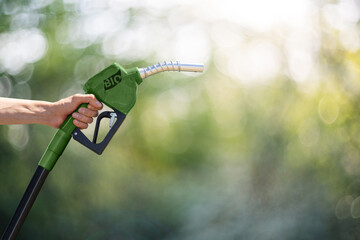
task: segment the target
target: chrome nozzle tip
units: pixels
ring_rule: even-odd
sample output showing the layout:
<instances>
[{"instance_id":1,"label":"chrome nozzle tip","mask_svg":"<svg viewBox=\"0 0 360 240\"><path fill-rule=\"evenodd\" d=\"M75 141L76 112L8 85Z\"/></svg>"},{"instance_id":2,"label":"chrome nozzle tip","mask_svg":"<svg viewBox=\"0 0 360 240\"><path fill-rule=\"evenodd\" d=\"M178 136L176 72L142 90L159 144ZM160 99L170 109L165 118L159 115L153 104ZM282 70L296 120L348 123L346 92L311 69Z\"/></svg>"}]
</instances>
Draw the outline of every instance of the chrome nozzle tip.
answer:
<instances>
[{"instance_id":1,"label":"chrome nozzle tip","mask_svg":"<svg viewBox=\"0 0 360 240\"><path fill-rule=\"evenodd\" d=\"M202 64L197 64L181 63L178 61L174 62L172 61L168 62L164 61L163 63L154 64L154 65L146 67L147 68L139 68L139 71L142 78L143 79L157 73L167 71L191 72L203 72L204 70L204 65Z\"/></svg>"}]
</instances>

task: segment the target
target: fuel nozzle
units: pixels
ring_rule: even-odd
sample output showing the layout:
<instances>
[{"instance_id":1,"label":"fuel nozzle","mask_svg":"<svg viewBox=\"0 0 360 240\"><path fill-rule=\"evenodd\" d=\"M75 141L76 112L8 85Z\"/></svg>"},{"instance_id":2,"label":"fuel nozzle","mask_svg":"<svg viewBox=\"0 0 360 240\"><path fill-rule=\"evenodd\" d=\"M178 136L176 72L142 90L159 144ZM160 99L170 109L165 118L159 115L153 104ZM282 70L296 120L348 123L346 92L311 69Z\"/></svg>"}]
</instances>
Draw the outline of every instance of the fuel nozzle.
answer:
<instances>
[{"instance_id":1,"label":"fuel nozzle","mask_svg":"<svg viewBox=\"0 0 360 240\"><path fill-rule=\"evenodd\" d=\"M145 68L140 68L138 69L142 79L144 79L150 76L160 72L168 71L189 72L203 72L204 70L204 65L202 64L197 64L181 63L178 61L175 62L171 61L167 62L165 61L162 63L158 63L151 66L149 66Z\"/></svg>"},{"instance_id":2,"label":"fuel nozzle","mask_svg":"<svg viewBox=\"0 0 360 240\"><path fill-rule=\"evenodd\" d=\"M73 131L72 135L74 139L98 154L101 154L104 150L113 136L124 120L126 116L135 104L137 99L138 87L145 78L160 72L167 71L172 71L203 72L205 66L201 64L182 64L178 61L174 62L165 62L143 68L139 68L135 67L126 69L117 63L114 63L101 71L87 81L84 86L85 93L94 94L98 100L113 110L102 112L97 118L92 141L89 139L77 128ZM97 139L100 123L103 118L110 118L110 130L102 141L98 143ZM68 123L72 124L71 118Z\"/></svg>"}]
</instances>

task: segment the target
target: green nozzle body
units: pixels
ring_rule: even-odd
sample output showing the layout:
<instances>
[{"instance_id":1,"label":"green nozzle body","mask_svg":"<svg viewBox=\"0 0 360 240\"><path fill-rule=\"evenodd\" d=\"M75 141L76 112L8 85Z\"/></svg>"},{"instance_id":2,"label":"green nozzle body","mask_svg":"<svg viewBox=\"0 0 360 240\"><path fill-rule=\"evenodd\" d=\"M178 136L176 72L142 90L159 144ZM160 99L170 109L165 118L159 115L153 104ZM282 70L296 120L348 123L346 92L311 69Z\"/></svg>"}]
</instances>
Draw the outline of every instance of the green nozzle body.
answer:
<instances>
[{"instance_id":1,"label":"green nozzle body","mask_svg":"<svg viewBox=\"0 0 360 240\"><path fill-rule=\"evenodd\" d=\"M126 70L123 67L116 63L114 63L91 78L87 81L83 88L86 93L90 93L95 95L97 99L113 109L115 109L127 115L128 113L135 104L137 96L137 90L138 86L143 81L137 68L133 68Z\"/></svg>"}]
</instances>

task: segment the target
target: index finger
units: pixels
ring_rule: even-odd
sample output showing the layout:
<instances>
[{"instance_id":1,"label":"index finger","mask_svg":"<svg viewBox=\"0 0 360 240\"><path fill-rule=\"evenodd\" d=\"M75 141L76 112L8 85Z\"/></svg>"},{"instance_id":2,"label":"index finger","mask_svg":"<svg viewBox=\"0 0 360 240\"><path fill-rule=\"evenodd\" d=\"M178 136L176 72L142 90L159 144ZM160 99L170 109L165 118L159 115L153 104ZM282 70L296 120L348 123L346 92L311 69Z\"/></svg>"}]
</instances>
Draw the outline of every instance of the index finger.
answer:
<instances>
[{"instance_id":1,"label":"index finger","mask_svg":"<svg viewBox=\"0 0 360 240\"><path fill-rule=\"evenodd\" d=\"M88 108L91 108L89 109L94 108L91 110L101 110L103 108L103 104L95 98L96 99L91 99L89 103Z\"/></svg>"}]
</instances>

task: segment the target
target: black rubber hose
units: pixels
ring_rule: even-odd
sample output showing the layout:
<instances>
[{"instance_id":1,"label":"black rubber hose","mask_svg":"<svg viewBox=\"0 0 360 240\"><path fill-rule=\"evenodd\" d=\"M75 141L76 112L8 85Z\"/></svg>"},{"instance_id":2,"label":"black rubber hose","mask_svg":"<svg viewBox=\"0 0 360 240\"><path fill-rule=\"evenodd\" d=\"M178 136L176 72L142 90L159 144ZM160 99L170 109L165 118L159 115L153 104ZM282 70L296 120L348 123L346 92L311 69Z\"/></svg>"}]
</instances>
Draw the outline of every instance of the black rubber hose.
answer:
<instances>
[{"instance_id":1,"label":"black rubber hose","mask_svg":"<svg viewBox=\"0 0 360 240\"><path fill-rule=\"evenodd\" d=\"M23 224L42 186L46 179L48 175L49 171L42 167L38 166L25 192L12 218L1 238L3 240L11 240L15 239Z\"/></svg>"}]
</instances>

